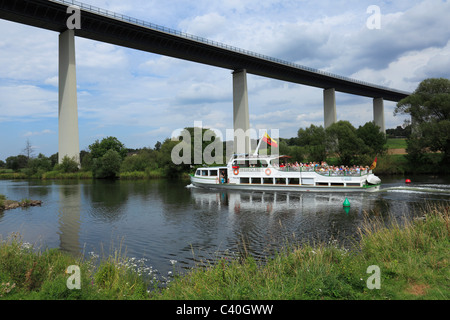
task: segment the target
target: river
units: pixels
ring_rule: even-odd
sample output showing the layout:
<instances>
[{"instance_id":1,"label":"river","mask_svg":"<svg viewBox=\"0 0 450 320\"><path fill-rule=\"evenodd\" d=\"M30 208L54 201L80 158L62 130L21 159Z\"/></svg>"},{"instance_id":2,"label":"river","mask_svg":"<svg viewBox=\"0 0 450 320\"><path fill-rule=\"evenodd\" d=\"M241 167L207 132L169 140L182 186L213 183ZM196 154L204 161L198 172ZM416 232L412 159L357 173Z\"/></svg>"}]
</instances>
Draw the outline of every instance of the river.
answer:
<instances>
[{"instance_id":1,"label":"river","mask_svg":"<svg viewBox=\"0 0 450 320\"><path fill-rule=\"evenodd\" d=\"M374 193L338 194L238 192L207 191L192 187L185 181L152 180L124 181L80 181L0 180L0 193L12 200L30 199L43 201L42 206L0 211L0 236L4 241L11 233L19 233L23 240L39 248L57 248L70 253L104 257L119 252L144 266L160 279L165 279L173 271L182 272L189 268L210 262L219 257L250 253L258 259L266 257L287 243L310 241L323 242L337 241L343 245L348 245L366 215L398 218L411 217L414 210L428 202L450 202L450 177L418 176L409 178L413 181L406 185L404 177L384 177L381 191ZM342 205L346 197L350 202L350 208L346 211Z\"/></svg>"}]
</instances>

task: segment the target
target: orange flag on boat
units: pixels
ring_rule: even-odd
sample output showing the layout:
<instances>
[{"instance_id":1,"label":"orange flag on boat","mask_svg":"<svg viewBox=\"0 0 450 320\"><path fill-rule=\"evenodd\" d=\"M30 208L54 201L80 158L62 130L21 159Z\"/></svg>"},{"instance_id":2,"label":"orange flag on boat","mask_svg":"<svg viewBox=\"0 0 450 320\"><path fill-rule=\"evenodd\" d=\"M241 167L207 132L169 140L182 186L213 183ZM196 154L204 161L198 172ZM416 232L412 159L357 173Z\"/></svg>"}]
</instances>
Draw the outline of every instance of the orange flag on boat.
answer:
<instances>
[{"instance_id":1,"label":"orange flag on boat","mask_svg":"<svg viewBox=\"0 0 450 320\"><path fill-rule=\"evenodd\" d=\"M374 161L370 167L370 170L373 170L376 166L377 160L377 156Z\"/></svg>"},{"instance_id":2,"label":"orange flag on boat","mask_svg":"<svg viewBox=\"0 0 450 320\"><path fill-rule=\"evenodd\" d=\"M277 141L273 140L267 133L265 133L262 139L267 143L272 146L276 147L278 146Z\"/></svg>"}]
</instances>

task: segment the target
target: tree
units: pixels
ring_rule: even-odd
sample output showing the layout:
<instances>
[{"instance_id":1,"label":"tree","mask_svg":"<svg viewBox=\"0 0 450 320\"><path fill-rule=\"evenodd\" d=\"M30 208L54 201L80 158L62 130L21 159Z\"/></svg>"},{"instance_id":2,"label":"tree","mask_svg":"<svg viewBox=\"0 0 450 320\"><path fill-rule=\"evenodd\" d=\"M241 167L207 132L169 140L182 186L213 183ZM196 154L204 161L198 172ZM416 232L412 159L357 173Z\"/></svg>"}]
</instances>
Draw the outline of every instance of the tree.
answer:
<instances>
[{"instance_id":1,"label":"tree","mask_svg":"<svg viewBox=\"0 0 450 320\"><path fill-rule=\"evenodd\" d=\"M71 159L68 155L64 156L61 162L61 163L55 165L55 170L65 172L63 173L68 173L77 172L79 169L78 163L73 156Z\"/></svg>"},{"instance_id":2,"label":"tree","mask_svg":"<svg viewBox=\"0 0 450 320\"><path fill-rule=\"evenodd\" d=\"M407 114L411 115L412 123L412 132L410 137L407 141L407 151L412 161L423 161L427 151L440 152L443 154L442 163L446 165L450 164L450 80L443 78L430 78L422 81L414 92L414 93L398 102L394 114Z\"/></svg>"},{"instance_id":3,"label":"tree","mask_svg":"<svg viewBox=\"0 0 450 320\"><path fill-rule=\"evenodd\" d=\"M159 164L157 162L157 155L161 147L161 145L158 150L148 149L149 148L144 148L138 151L138 153L131 156L126 157L123 161L121 165L121 172L145 171L146 169L151 170L157 169Z\"/></svg>"},{"instance_id":4,"label":"tree","mask_svg":"<svg viewBox=\"0 0 450 320\"><path fill-rule=\"evenodd\" d=\"M23 155L20 155L16 156L11 156L6 159L6 167L15 171L17 171L21 169L26 168L28 160L29 159L25 156Z\"/></svg>"},{"instance_id":5,"label":"tree","mask_svg":"<svg viewBox=\"0 0 450 320\"><path fill-rule=\"evenodd\" d=\"M41 153L35 158L29 159L28 162L26 170L25 168L25 173L29 176L33 175L37 173L43 173L51 170L52 169L52 165L51 160Z\"/></svg>"},{"instance_id":6,"label":"tree","mask_svg":"<svg viewBox=\"0 0 450 320\"><path fill-rule=\"evenodd\" d=\"M96 178L115 178L119 175L122 159L119 153L116 150L110 149L100 158L95 158L93 166L93 173Z\"/></svg>"},{"instance_id":7,"label":"tree","mask_svg":"<svg viewBox=\"0 0 450 320\"><path fill-rule=\"evenodd\" d=\"M367 151L366 154L371 157L379 156L384 154L387 150L386 145L387 140L385 134L380 131L380 127L373 122L368 122L363 125L359 127L356 131L358 137L362 139L364 143L367 147Z\"/></svg>"},{"instance_id":8,"label":"tree","mask_svg":"<svg viewBox=\"0 0 450 320\"><path fill-rule=\"evenodd\" d=\"M92 144L89 147L92 159L98 159L102 157L106 154L107 151L111 149L117 151L122 160L126 157L127 153L127 149L125 148L124 144L119 141L116 137L108 137L101 140L102 141L97 140Z\"/></svg>"},{"instance_id":9,"label":"tree","mask_svg":"<svg viewBox=\"0 0 450 320\"><path fill-rule=\"evenodd\" d=\"M299 128L297 135L298 137L297 142L300 146L305 148L307 154L310 161L323 161L326 159L328 152L328 140L326 132L324 128L321 126L312 125L308 128Z\"/></svg>"},{"instance_id":10,"label":"tree","mask_svg":"<svg viewBox=\"0 0 450 320\"><path fill-rule=\"evenodd\" d=\"M368 149L364 142L357 134L356 130L353 126L349 121L339 121L327 127L326 132L329 138L331 150L337 154L342 165L358 164L359 159L359 155L367 153Z\"/></svg>"},{"instance_id":11,"label":"tree","mask_svg":"<svg viewBox=\"0 0 450 320\"><path fill-rule=\"evenodd\" d=\"M172 151L177 144L182 143L178 141L174 141L168 137L162 144L159 152L158 153L157 161L161 166L166 176L170 178L179 177L183 172L187 172L191 167L191 165L182 163L180 164L174 164L172 157Z\"/></svg>"},{"instance_id":12,"label":"tree","mask_svg":"<svg viewBox=\"0 0 450 320\"><path fill-rule=\"evenodd\" d=\"M97 140L89 146L90 156L86 155L83 164L92 168L93 175L97 178L116 178L120 171L120 167L128 152L123 143L121 143L116 137L108 137L101 140Z\"/></svg>"},{"instance_id":13,"label":"tree","mask_svg":"<svg viewBox=\"0 0 450 320\"><path fill-rule=\"evenodd\" d=\"M25 149L24 147L23 151L28 160L32 157L33 152L33 148L30 141L28 140L30 139L27 139Z\"/></svg>"}]
</instances>

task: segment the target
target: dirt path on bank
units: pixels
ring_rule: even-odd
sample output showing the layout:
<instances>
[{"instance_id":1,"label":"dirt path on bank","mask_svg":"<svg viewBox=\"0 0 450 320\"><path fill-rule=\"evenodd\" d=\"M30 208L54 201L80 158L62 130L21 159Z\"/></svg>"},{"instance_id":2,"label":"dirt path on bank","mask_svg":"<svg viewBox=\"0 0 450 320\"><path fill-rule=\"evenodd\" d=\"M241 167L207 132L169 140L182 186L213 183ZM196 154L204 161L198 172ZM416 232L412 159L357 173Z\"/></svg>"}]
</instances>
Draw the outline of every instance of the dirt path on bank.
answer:
<instances>
[{"instance_id":1,"label":"dirt path on bank","mask_svg":"<svg viewBox=\"0 0 450 320\"><path fill-rule=\"evenodd\" d=\"M387 153L390 154L407 154L406 151L406 149L402 148L404 149L388 149Z\"/></svg>"}]
</instances>

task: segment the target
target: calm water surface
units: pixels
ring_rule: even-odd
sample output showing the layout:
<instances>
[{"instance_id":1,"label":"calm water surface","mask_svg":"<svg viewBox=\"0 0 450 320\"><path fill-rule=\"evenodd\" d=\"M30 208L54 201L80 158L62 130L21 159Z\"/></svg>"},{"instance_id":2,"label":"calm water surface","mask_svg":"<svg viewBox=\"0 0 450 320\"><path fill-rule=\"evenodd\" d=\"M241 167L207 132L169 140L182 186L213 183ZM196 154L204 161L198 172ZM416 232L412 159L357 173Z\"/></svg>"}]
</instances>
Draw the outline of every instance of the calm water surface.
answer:
<instances>
[{"instance_id":1,"label":"calm water surface","mask_svg":"<svg viewBox=\"0 0 450 320\"><path fill-rule=\"evenodd\" d=\"M4 239L13 232L18 232L26 242L42 247L57 248L76 254L80 253L107 256L119 249L126 256L142 260L163 276L174 269L172 263L176 261L177 270L181 271L217 257L245 252L260 258L268 255L288 242L339 240L343 244L355 234L365 214L396 217L411 216L413 208L422 206L427 202L450 202L450 177L414 176L410 185L405 185L404 178L383 178L382 192L363 194L348 194L282 193L206 191L188 186L186 182L161 180L147 181L16 181L0 180L0 193L13 200L30 199L44 201L42 206L0 212L0 235ZM347 213L342 205L346 197L352 205Z\"/></svg>"}]
</instances>

